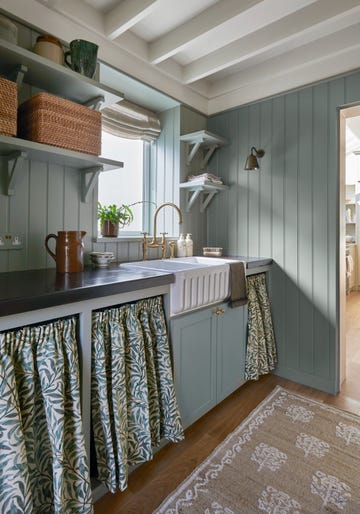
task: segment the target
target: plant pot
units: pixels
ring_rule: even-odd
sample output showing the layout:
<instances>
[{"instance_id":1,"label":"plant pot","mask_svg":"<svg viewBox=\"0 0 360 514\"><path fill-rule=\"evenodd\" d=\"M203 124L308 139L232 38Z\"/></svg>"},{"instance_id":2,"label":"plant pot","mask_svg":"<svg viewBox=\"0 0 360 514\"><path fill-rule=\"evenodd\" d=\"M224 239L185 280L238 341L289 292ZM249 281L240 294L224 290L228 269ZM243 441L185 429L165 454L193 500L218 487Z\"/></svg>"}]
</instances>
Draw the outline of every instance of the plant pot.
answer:
<instances>
[{"instance_id":1,"label":"plant pot","mask_svg":"<svg viewBox=\"0 0 360 514\"><path fill-rule=\"evenodd\" d=\"M101 227L101 235L104 237L118 237L119 223L115 223L105 220Z\"/></svg>"}]
</instances>

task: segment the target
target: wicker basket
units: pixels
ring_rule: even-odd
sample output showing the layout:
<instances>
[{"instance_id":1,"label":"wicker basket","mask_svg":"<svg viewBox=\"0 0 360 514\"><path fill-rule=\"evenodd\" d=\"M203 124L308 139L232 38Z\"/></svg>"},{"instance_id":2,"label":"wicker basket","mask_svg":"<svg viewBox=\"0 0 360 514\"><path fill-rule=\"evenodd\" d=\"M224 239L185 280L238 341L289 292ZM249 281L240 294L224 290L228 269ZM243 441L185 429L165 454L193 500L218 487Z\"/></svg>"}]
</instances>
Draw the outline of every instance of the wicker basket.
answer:
<instances>
[{"instance_id":1,"label":"wicker basket","mask_svg":"<svg viewBox=\"0 0 360 514\"><path fill-rule=\"evenodd\" d=\"M11 136L15 136L17 129L17 84L6 79L0 77L0 134Z\"/></svg>"},{"instance_id":2,"label":"wicker basket","mask_svg":"<svg viewBox=\"0 0 360 514\"><path fill-rule=\"evenodd\" d=\"M30 140L76 151L96 155L101 154L101 113L70 101L45 93L39 93L25 102L19 107L18 116L19 137Z\"/></svg>"}]
</instances>

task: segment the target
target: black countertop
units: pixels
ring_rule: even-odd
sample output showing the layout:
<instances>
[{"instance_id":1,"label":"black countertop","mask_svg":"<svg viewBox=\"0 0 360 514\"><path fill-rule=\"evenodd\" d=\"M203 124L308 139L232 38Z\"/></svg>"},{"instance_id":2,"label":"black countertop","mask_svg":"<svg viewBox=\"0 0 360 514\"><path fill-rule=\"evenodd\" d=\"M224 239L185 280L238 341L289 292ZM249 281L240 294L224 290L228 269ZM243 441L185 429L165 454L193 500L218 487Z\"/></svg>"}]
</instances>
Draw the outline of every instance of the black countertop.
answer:
<instances>
[{"instance_id":1,"label":"black countertop","mask_svg":"<svg viewBox=\"0 0 360 514\"><path fill-rule=\"evenodd\" d=\"M172 273L138 268L123 268L118 264L112 264L108 269L98 269L88 268L82 273L57 274L55 269L45 269L0 273L0 317L13 314L79 301L133 291L170 284L176 279ZM235 256L230 256L232 258L245 261L248 269L254 268L271 264L272 259Z\"/></svg>"},{"instance_id":2,"label":"black countertop","mask_svg":"<svg viewBox=\"0 0 360 514\"><path fill-rule=\"evenodd\" d=\"M115 264L106 269L94 269L90 268L80 273L72 273L60 274L54 269L31 270L16 272L0 273L0 316L2 316L64 304L94 298L165 285L174 282L174 274L156 271L136 270L123 269Z\"/></svg>"}]
</instances>

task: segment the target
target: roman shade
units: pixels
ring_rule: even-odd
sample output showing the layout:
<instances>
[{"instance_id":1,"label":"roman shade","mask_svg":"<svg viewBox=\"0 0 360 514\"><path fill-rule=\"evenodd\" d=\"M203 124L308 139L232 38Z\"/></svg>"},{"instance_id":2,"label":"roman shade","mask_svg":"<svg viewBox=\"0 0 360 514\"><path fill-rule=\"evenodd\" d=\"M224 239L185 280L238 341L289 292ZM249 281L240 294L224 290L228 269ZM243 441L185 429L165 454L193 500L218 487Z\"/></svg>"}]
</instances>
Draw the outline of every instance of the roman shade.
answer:
<instances>
[{"instance_id":1,"label":"roman shade","mask_svg":"<svg viewBox=\"0 0 360 514\"><path fill-rule=\"evenodd\" d=\"M159 119L155 113L130 102L124 100L102 110L102 126L103 130L113 135L120 137L132 139L139 139L150 142L154 141L159 137L161 130Z\"/></svg>"}]
</instances>

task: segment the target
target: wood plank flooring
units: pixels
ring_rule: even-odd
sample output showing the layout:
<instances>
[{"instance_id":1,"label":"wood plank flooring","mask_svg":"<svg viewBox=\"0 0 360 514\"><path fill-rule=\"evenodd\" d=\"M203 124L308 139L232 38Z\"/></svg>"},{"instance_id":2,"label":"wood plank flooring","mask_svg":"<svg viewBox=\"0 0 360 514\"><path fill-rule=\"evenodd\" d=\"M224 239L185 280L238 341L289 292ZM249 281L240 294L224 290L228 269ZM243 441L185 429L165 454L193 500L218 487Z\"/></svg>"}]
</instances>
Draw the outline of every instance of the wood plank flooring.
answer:
<instances>
[{"instance_id":1,"label":"wood plank flooring","mask_svg":"<svg viewBox=\"0 0 360 514\"><path fill-rule=\"evenodd\" d=\"M238 424L278 385L320 401L326 402L360 415L360 292L350 294L347 299L348 375L340 393L334 396L270 375L264 377L257 382L247 383L186 430L184 442L176 444L168 444L155 455L153 461L144 464L130 475L128 489L121 493L107 494L95 504L95 514L150 514L162 501L173 490L187 477Z\"/></svg>"}]
</instances>

